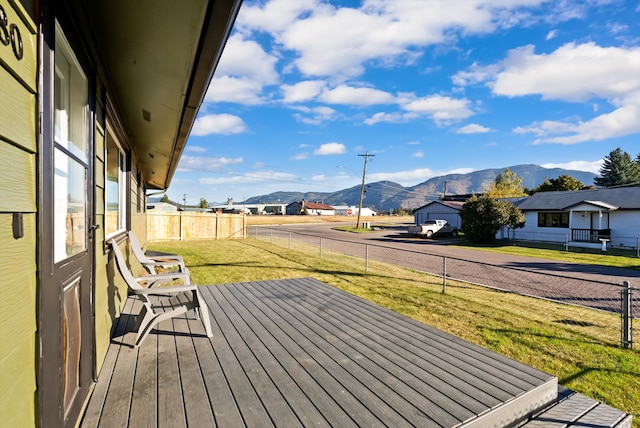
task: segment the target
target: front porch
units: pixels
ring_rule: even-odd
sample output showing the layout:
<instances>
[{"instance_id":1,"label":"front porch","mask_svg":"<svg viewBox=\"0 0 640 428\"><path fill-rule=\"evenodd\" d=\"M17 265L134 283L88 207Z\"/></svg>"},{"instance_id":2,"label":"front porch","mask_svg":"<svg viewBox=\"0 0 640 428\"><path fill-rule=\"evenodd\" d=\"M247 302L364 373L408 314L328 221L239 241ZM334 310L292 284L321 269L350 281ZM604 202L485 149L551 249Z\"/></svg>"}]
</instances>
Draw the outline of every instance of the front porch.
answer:
<instances>
[{"instance_id":1,"label":"front porch","mask_svg":"<svg viewBox=\"0 0 640 428\"><path fill-rule=\"evenodd\" d=\"M571 228L571 241L574 242L595 243L599 244L601 239L605 239L609 240L611 237L611 229L581 229Z\"/></svg>"},{"instance_id":2,"label":"front porch","mask_svg":"<svg viewBox=\"0 0 640 428\"><path fill-rule=\"evenodd\" d=\"M504 426L521 423L558 400L557 378L420 323L311 278L202 286L202 293L211 311L214 336L210 339L204 335L204 326L191 315L161 324L138 349L132 348L134 319L140 308L138 300L128 300L82 423L82 427L193 426L444 426ZM620 422L626 415L618 411L616 418ZM592 409L603 409L594 402Z\"/></svg>"}]
</instances>

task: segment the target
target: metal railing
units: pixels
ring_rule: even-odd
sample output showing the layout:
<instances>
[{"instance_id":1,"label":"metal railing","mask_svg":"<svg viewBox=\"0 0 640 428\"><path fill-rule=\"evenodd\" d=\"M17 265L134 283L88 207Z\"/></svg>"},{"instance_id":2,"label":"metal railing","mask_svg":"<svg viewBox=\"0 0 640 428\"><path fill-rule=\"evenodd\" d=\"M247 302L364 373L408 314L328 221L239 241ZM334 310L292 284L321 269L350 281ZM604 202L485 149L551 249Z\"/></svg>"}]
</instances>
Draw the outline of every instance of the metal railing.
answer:
<instances>
[{"instance_id":1,"label":"metal railing","mask_svg":"<svg viewBox=\"0 0 640 428\"><path fill-rule=\"evenodd\" d=\"M368 271L370 262L377 261L437 276L442 278L442 291L446 292L448 281L457 281L551 301L619 314L621 319L620 332L620 345L627 348L633 347L634 315L640 314L640 292L627 281L621 283L598 281L565 274L544 272L524 267L499 265L460 258L433 254L422 251L415 251L346 240L331 239L313 235L299 233L268 227L252 227L247 233L247 237L265 240L278 245L291 248L294 242L304 244L309 248L317 248L319 257L323 257L323 253L329 252L349 255L363 260L363 270Z\"/></svg>"}]
</instances>

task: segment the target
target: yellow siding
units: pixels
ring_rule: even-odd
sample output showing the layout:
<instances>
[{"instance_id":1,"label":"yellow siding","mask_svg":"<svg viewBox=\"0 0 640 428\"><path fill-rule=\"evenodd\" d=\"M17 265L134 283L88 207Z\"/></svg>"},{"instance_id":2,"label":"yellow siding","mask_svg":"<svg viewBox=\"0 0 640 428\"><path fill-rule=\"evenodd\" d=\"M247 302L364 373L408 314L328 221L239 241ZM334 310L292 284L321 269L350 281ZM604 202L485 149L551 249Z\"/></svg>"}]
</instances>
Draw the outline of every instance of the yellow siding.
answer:
<instances>
[{"instance_id":1,"label":"yellow siding","mask_svg":"<svg viewBox=\"0 0 640 428\"><path fill-rule=\"evenodd\" d=\"M4 46L0 45L0 62L13 72L13 73L20 82L34 94L37 88L36 84L37 68L36 56L37 50L37 39L35 33L36 28L22 8L19 3L5 0L0 0L0 3L5 11L8 25L15 24L17 27L22 40L23 56L19 61L15 54L11 44Z\"/></svg>"},{"instance_id":2,"label":"yellow siding","mask_svg":"<svg viewBox=\"0 0 640 428\"><path fill-rule=\"evenodd\" d=\"M0 185L0 212L35 212L36 188L36 162L35 155L27 153L13 146L0 141L0 171L3 171L2 181ZM2 82L0 79L0 87ZM4 104L0 101L0 105Z\"/></svg>"},{"instance_id":3,"label":"yellow siding","mask_svg":"<svg viewBox=\"0 0 640 428\"><path fill-rule=\"evenodd\" d=\"M36 350L37 338L37 275L36 257L37 251L36 220L36 111L37 45L36 28L18 1L0 0L9 25L15 24L22 40L23 59L16 58L11 43L7 45L0 44L0 126L0 171L4 172L0 186L0 271L4 275L0 284L0 411L2 418L1 426L36 426L36 408L38 363ZM13 235L13 212L22 212L23 236L16 239Z\"/></svg>"},{"instance_id":4,"label":"yellow siding","mask_svg":"<svg viewBox=\"0 0 640 428\"><path fill-rule=\"evenodd\" d=\"M103 189L105 188L105 167L104 162L100 159L96 159L95 162L95 186L100 188ZM101 209L104 210L104 207Z\"/></svg>"},{"instance_id":5,"label":"yellow siding","mask_svg":"<svg viewBox=\"0 0 640 428\"><path fill-rule=\"evenodd\" d=\"M36 105L36 97L28 91L17 81L13 78L5 68L0 67L0 103L0 137L8 141L10 141L32 152L36 152L36 119L35 115ZM6 47L0 44L0 51L6 50Z\"/></svg>"},{"instance_id":6,"label":"yellow siding","mask_svg":"<svg viewBox=\"0 0 640 428\"><path fill-rule=\"evenodd\" d=\"M25 214L23 218L24 238L13 239L12 214L0 214L0 271L3 272L4 280L0 282L0 331L2 335L0 342L0 414L3 418L2 424L8 426L35 426L35 412L36 376L37 370L35 346L36 342L36 262L35 258L36 240L36 214Z\"/></svg>"}]
</instances>

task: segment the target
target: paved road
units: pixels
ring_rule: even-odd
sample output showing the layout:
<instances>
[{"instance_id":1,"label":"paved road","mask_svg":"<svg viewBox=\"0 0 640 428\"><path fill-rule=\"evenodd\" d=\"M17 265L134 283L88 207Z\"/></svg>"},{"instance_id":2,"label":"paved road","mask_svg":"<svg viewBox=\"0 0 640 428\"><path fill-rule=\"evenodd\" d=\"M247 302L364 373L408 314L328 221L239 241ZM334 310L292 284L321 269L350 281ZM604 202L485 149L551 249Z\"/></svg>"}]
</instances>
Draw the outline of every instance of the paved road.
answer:
<instances>
[{"instance_id":1,"label":"paved road","mask_svg":"<svg viewBox=\"0 0 640 428\"><path fill-rule=\"evenodd\" d=\"M452 241L448 239L427 239L410 237L405 233L406 225L388 226L384 230L361 234L349 233L333 230L336 223L271 226L274 236L286 237L291 232L292 239L318 246L322 236L324 249L364 258L367 243L369 260L378 260L442 276L444 266L442 257L446 257L446 267L447 277L522 293L615 312L620 312L620 294L622 281L629 281L632 287L640 287L640 271L636 270L565 262L497 253L486 251L460 248L446 245ZM640 312L639 292L636 292L636 314ZM250 229L249 234L256 232Z\"/></svg>"}]
</instances>

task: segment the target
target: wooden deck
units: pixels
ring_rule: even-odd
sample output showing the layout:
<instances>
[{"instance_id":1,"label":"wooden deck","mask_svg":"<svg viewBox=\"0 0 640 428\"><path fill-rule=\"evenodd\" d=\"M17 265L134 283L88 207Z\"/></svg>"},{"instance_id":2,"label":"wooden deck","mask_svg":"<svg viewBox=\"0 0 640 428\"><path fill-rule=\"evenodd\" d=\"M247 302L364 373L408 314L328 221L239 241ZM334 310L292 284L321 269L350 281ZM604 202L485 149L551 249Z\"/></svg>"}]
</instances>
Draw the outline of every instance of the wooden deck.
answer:
<instances>
[{"instance_id":1,"label":"wooden deck","mask_svg":"<svg viewBox=\"0 0 640 428\"><path fill-rule=\"evenodd\" d=\"M130 347L139 302L129 298L82 422L83 427L212 426L224 427L263 426L393 426L451 427L458 426L503 426L525 419L556 400L558 388L556 378L393 312L313 279L299 279L253 282L201 287L211 313L214 337L206 338L202 324L191 315L161 324L138 349Z\"/></svg>"}]
</instances>

